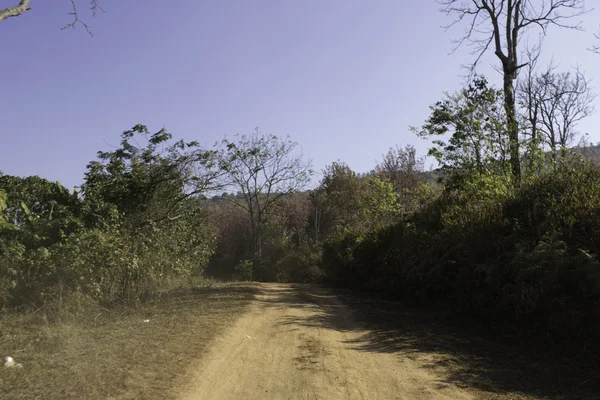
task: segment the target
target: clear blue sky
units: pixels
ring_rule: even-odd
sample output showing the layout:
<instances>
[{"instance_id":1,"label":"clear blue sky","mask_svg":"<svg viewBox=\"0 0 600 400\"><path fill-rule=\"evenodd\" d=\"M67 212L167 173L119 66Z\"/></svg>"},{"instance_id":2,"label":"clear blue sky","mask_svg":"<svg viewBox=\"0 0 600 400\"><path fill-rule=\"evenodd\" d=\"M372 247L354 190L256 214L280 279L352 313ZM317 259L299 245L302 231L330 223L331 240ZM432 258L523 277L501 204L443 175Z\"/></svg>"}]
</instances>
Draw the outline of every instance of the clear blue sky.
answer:
<instances>
[{"instance_id":1,"label":"clear blue sky","mask_svg":"<svg viewBox=\"0 0 600 400\"><path fill-rule=\"evenodd\" d=\"M449 21L433 0L220 0L216 1L180 0L103 0L105 12L94 19L86 12L87 0L79 0L81 14L96 35L91 39L83 29L60 31L60 27L69 22L69 0L32 0L30 13L0 22L0 171L15 175L38 175L71 186L80 184L87 164L97 153L119 143L119 133L140 122L155 130L165 126L178 138L195 139L206 145L236 133L249 133L256 127L267 133L290 136L301 144L305 155L311 158L317 171L339 158L361 173L370 170L389 146L413 144L424 154L428 144L414 136L407 127L421 124L428 115L430 105L441 98L443 92L460 88L460 66L472 59L466 48L450 56L451 38L461 34L458 28L446 34L440 27ZM553 30L546 40L545 57L555 56L565 68L580 63L592 78L600 65L600 57L585 50L594 43L593 34L600 23L597 12L592 12L584 18L588 33ZM600 141L600 113L581 124L581 131L590 132L593 142ZM491 56L485 59L480 71L487 74L497 83L499 75L487 66L497 61ZM0 8L15 4L18 0L0 0Z\"/></svg>"}]
</instances>

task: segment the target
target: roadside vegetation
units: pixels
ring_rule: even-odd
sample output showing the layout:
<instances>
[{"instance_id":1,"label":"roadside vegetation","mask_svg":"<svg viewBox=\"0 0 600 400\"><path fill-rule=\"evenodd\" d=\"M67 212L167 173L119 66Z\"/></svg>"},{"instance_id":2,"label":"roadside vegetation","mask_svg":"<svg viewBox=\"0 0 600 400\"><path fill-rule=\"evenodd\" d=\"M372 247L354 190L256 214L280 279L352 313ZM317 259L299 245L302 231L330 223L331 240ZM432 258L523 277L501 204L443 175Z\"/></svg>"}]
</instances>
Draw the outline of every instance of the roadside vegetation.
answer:
<instances>
[{"instance_id":1,"label":"roadside vegetation","mask_svg":"<svg viewBox=\"0 0 600 400\"><path fill-rule=\"evenodd\" d=\"M167 291L134 307L122 306L106 308L89 303L66 316L64 312L59 321L49 320L43 309L31 312L5 315L0 321L0 353L11 355L22 368L4 368L0 374L0 398L5 399L175 399L177 393L174 388L186 383L187 373L196 366L198 355L203 353L212 340L234 321L253 297L254 288L248 285L222 284L203 280L175 285Z\"/></svg>"},{"instance_id":2,"label":"roadside vegetation","mask_svg":"<svg viewBox=\"0 0 600 400\"><path fill-rule=\"evenodd\" d=\"M502 88L475 72L479 57L474 62L462 89L432 100L429 117L410 129L416 137L430 142L430 152L420 155L412 145L392 145L371 171L357 172L339 158L324 168L318 181L296 142L256 130L204 149L196 142L181 141L165 128L156 132L141 124L121 133L121 144L88 163L81 186L74 190L38 176L21 177L0 174L0 356L11 356L24 367L1 371L0 398L160 398L210 340L238 315L252 296L252 285L224 284L215 280L324 283L407 305L431 308L448 320L465 321L521 347L535 343L600 368L600 147L587 142L577 129L578 123L594 113L595 93L583 70L540 65L541 44L533 49L521 48L520 35L535 27L564 26L584 10L580 1L544 1L548 9L537 11L526 2L482 1L463 2L442 0L446 13L489 27L489 31L469 31L461 42L474 44L478 55L494 50L502 73ZM578 384L600 384L600 375L591 374ZM436 170L425 171L425 157L436 159ZM497 27L516 23L506 37ZM468 35L485 32L483 38Z\"/></svg>"}]
</instances>

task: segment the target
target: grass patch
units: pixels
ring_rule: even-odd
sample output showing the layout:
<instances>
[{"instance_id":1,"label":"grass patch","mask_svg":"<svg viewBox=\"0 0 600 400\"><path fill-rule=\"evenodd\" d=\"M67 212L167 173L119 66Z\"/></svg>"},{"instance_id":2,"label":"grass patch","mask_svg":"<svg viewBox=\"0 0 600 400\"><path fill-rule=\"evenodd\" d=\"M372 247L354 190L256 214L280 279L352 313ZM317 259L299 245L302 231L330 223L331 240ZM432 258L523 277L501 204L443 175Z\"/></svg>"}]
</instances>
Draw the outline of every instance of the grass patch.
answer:
<instances>
[{"instance_id":1,"label":"grass patch","mask_svg":"<svg viewBox=\"0 0 600 400\"><path fill-rule=\"evenodd\" d=\"M214 284L173 289L135 307L112 308L88 307L82 312L62 316L58 322L50 322L43 309L24 315L9 314L0 317L0 357L11 356L24 366L20 369L0 367L0 399L171 399L177 393L171 389L177 386L185 372L202 353L211 340L234 321L253 297L256 290L251 284Z\"/></svg>"}]
</instances>

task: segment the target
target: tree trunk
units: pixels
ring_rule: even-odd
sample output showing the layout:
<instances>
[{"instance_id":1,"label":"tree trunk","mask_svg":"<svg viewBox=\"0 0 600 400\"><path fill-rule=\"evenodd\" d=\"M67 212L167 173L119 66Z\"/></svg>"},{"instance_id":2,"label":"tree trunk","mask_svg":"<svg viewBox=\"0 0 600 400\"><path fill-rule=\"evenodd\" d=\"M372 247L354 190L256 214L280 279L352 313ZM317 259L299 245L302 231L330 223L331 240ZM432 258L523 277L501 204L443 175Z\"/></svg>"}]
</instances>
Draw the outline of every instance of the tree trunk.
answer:
<instances>
[{"instance_id":1,"label":"tree trunk","mask_svg":"<svg viewBox=\"0 0 600 400\"><path fill-rule=\"evenodd\" d=\"M531 137L529 145L529 174L532 174L534 170L536 161L537 153L539 149L538 138L538 121L539 107L536 100L533 99L532 86L530 82L527 87L527 94L528 120L531 125Z\"/></svg>"},{"instance_id":2,"label":"tree trunk","mask_svg":"<svg viewBox=\"0 0 600 400\"><path fill-rule=\"evenodd\" d=\"M255 273L260 270L261 266L262 256L262 240L261 236L260 227L258 228L255 234L254 247L254 260L253 267L254 273Z\"/></svg>"},{"instance_id":3,"label":"tree trunk","mask_svg":"<svg viewBox=\"0 0 600 400\"><path fill-rule=\"evenodd\" d=\"M262 260L262 214L260 209L257 213L257 220L255 225L254 234L254 248L253 273L260 271Z\"/></svg>"},{"instance_id":4,"label":"tree trunk","mask_svg":"<svg viewBox=\"0 0 600 400\"><path fill-rule=\"evenodd\" d=\"M520 152L519 149L519 130L516 115L516 111L514 91L514 87L513 85L516 72L511 70L515 68L505 69L504 74L504 83L503 87L504 91L504 106L506 114L507 125L507 129L509 140L509 145L511 169L513 177L515 182L515 186L520 186L521 180Z\"/></svg>"},{"instance_id":5,"label":"tree trunk","mask_svg":"<svg viewBox=\"0 0 600 400\"><path fill-rule=\"evenodd\" d=\"M315 207L314 228L315 239L315 243L319 243L319 237L320 225L321 209L319 204L318 203Z\"/></svg>"}]
</instances>

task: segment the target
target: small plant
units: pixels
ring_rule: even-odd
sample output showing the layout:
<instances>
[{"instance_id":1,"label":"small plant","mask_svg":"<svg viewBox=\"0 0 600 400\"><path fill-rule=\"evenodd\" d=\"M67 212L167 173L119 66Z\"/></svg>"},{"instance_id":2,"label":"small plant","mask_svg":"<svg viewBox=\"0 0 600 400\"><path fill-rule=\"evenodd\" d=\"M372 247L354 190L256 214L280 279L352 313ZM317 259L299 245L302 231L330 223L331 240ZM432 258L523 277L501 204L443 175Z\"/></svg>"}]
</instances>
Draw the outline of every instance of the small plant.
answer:
<instances>
[{"instance_id":1,"label":"small plant","mask_svg":"<svg viewBox=\"0 0 600 400\"><path fill-rule=\"evenodd\" d=\"M251 260L241 260L235 269L235 279L243 281L252 281L253 271L253 264Z\"/></svg>"}]
</instances>

